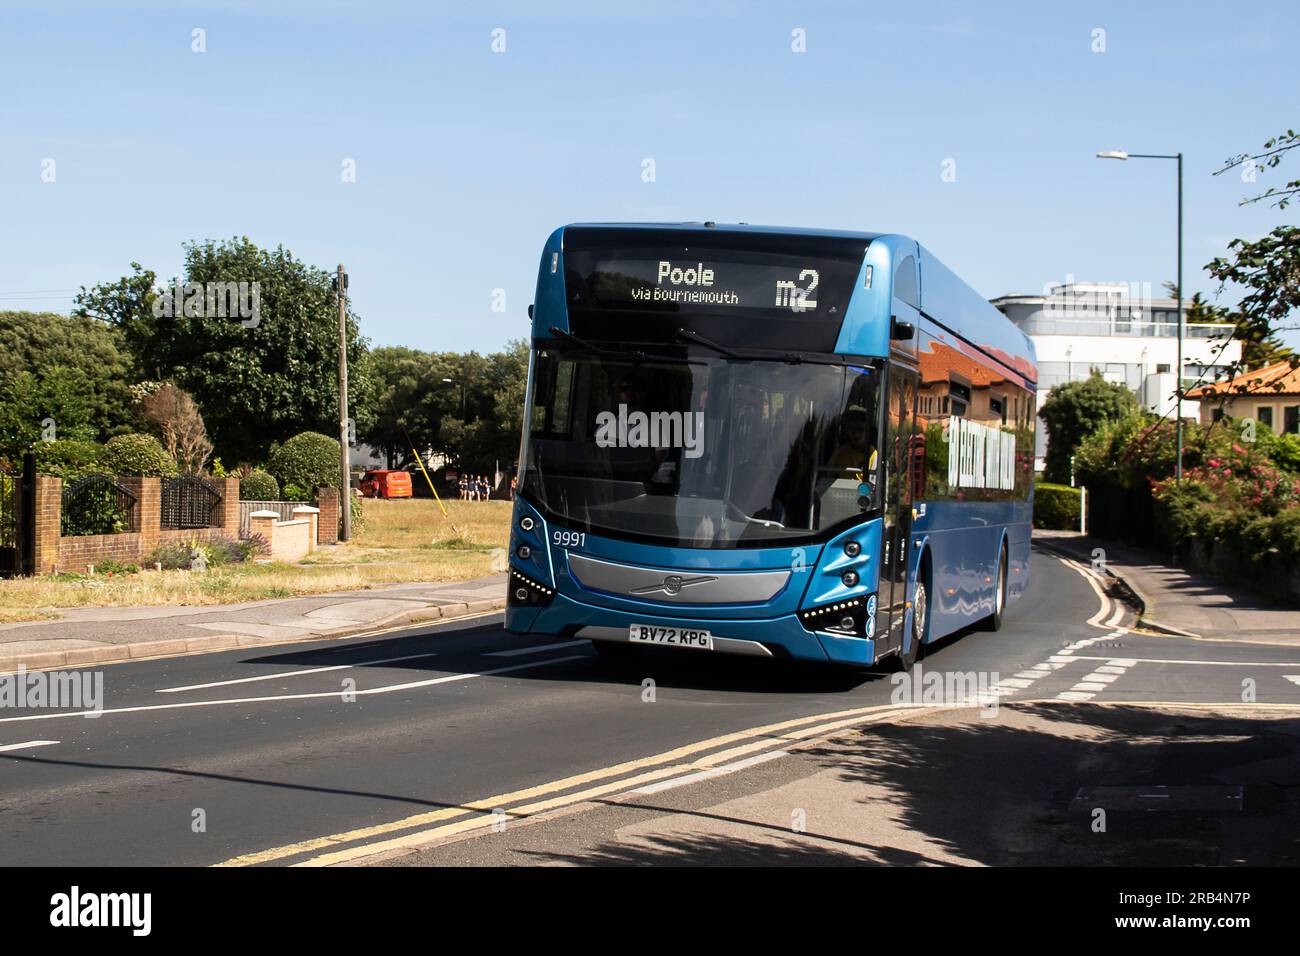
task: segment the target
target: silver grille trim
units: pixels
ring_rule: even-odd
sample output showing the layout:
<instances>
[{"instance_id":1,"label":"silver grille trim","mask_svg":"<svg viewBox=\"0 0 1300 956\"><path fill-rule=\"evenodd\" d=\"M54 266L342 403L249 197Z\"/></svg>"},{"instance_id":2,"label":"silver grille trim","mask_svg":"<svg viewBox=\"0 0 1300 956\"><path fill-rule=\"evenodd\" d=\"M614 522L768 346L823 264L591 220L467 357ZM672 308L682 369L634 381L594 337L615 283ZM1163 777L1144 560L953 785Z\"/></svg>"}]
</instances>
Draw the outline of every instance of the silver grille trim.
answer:
<instances>
[{"instance_id":1,"label":"silver grille trim","mask_svg":"<svg viewBox=\"0 0 1300 956\"><path fill-rule=\"evenodd\" d=\"M791 575L790 570L736 571L710 574L688 571L676 571L619 564L570 553L568 559L570 573L578 584L587 589L644 600L680 605L756 604L768 602L785 588Z\"/></svg>"}]
</instances>

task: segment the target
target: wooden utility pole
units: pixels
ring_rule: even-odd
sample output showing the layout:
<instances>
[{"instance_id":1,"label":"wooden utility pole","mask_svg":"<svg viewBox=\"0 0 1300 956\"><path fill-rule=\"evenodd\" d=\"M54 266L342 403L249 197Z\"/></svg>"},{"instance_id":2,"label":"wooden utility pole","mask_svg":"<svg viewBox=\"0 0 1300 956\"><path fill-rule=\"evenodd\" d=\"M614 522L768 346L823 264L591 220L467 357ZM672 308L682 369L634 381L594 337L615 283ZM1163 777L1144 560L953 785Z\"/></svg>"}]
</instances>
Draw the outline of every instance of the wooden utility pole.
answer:
<instances>
[{"instance_id":1,"label":"wooden utility pole","mask_svg":"<svg viewBox=\"0 0 1300 956\"><path fill-rule=\"evenodd\" d=\"M339 540L345 542L351 538L351 503L352 495L350 483L350 453L348 411L348 379L346 341L346 293L348 278L343 265L339 263L335 282L338 304L339 336L339 370L338 374L339 396L339 438L341 450L340 466L341 480L339 497L341 524Z\"/></svg>"}]
</instances>

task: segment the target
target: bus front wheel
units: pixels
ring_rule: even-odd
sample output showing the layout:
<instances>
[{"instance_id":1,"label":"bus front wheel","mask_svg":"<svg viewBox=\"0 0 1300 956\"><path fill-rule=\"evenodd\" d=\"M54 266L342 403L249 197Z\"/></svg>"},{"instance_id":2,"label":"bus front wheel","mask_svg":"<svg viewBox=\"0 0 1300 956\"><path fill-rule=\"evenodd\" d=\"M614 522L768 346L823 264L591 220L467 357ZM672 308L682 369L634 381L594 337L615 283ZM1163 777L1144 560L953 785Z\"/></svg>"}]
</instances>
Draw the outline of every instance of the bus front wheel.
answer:
<instances>
[{"instance_id":1,"label":"bus front wheel","mask_svg":"<svg viewBox=\"0 0 1300 956\"><path fill-rule=\"evenodd\" d=\"M900 648L891 660L891 669L902 672L910 671L921 655L928 622L929 604L926 582L923 577L916 582L912 611L912 624L909 645L906 650Z\"/></svg>"}]
</instances>

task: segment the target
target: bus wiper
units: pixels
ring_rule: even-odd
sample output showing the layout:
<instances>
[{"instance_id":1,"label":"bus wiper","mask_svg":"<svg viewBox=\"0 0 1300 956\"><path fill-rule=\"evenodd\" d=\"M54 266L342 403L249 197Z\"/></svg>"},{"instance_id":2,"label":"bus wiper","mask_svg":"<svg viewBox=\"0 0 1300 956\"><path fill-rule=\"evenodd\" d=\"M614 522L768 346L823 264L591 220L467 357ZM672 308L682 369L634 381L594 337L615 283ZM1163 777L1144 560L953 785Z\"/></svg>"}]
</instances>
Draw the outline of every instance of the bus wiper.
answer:
<instances>
[{"instance_id":1,"label":"bus wiper","mask_svg":"<svg viewBox=\"0 0 1300 956\"><path fill-rule=\"evenodd\" d=\"M736 359L743 359L739 354L693 331L679 327L676 334L679 339L686 339L705 346L729 358Z\"/></svg>"},{"instance_id":2,"label":"bus wiper","mask_svg":"<svg viewBox=\"0 0 1300 956\"><path fill-rule=\"evenodd\" d=\"M744 361L758 360L764 357L754 354L744 355L732 350L703 336L696 332L680 327L677 331L677 337L698 343L719 353L729 358ZM796 353L790 352L781 356L779 360L788 364L802 364L804 358Z\"/></svg>"},{"instance_id":3,"label":"bus wiper","mask_svg":"<svg viewBox=\"0 0 1300 956\"><path fill-rule=\"evenodd\" d=\"M551 334L576 344L592 353L606 357L625 357L624 353L619 352L601 347L556 326L550 326L548 330ZM636 361L644 361L647 357L644 352L637 350L627 353Z\"/></svg>"}]
</instances>

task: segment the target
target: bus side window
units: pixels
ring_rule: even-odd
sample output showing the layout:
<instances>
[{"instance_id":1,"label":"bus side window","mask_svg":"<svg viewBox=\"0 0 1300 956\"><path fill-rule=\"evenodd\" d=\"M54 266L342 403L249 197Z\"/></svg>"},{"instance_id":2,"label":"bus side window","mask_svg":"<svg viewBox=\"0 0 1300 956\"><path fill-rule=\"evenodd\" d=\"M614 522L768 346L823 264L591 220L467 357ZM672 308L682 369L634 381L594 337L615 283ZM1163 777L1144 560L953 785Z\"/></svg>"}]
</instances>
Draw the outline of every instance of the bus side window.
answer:
<instances>
[{"instance_id":1,"label":"bus side window","mask_svg":"<svg viewBox=\"0 0 1300 956\"><path fill-rule=\"evenodd\" d=\"M915 308L919 308L919 298L916 274L916 265L915 258L910 255L902 259L895 271L894 278L894 296L903 302Z\"/></svg>"}]
</instances>

